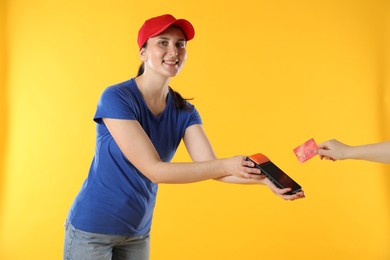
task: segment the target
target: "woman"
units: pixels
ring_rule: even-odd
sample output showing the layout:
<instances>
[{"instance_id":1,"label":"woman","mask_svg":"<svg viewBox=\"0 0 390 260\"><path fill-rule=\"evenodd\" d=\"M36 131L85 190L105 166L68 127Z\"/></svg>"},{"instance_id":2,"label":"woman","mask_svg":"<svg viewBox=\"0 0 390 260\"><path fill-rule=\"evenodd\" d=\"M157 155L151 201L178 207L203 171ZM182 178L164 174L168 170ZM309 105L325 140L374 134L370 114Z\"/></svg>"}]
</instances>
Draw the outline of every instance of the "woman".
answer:
<instances>
[{"instance_id":1,"label":"woman","mask_svg":"<svg viewBox=\"0 0 390 260\"><path fill-rule=\"evenodd\" d=\"M132 259L143 260L149 259L149 235L158 183L189 183L212 179L234 183L249 183L266 184L280 197L290 200L304 197L303 192L292 195L284 195L290 189L278 189L261 175L259 170L242 155L218 160L202 127L200 116L194 106L169 87L170 78L176 76L182 68L186 59L186 43L193 38L195 33L191 23L183 19L177 19L170 15L163 15L147 20L139 31L138 42L142 64L137 77L107 88L101 96L94 119L97 124L97 138L95 154L88 176L74 202L67 217L64 255L64 259ZM194 163L169 163L182 139Z\"/></svg>"}]
</instances>

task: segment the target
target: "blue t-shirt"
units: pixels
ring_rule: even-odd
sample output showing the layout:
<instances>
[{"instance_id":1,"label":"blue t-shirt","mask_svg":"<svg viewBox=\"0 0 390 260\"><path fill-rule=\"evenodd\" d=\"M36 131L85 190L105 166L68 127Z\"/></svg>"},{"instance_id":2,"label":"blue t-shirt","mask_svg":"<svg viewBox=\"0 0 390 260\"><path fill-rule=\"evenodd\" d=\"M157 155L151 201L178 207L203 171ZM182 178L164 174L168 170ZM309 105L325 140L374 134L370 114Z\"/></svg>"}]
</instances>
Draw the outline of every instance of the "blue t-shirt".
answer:
<instances>
[{"instance_id":1,"label":"blue t-shirt","mask_svg":"<svg viewBox=\"0 0 390 260\"><path fill-rule=\"evenodd\" d=\"M201 124L201 119L195 107L187 102L189 110L176 108L173 95L170 90L167 99L166 109L157 117L149 110L133 78L122 83L107 88L103 93L98 104L94 119L97 124L96 128L97 132L95 154L87 177L69 212L68 221L78 229L93 233L114 234L129 236L146 234L150 229L158 185L149 180L129 162L117 145L101 118L111 118L129 120L137 120L151 140L162 161L169 162L172 158L185 132L186 128L194 124ZM141 150L138 156L142 156Z\"/></svg>"}]
</instances>

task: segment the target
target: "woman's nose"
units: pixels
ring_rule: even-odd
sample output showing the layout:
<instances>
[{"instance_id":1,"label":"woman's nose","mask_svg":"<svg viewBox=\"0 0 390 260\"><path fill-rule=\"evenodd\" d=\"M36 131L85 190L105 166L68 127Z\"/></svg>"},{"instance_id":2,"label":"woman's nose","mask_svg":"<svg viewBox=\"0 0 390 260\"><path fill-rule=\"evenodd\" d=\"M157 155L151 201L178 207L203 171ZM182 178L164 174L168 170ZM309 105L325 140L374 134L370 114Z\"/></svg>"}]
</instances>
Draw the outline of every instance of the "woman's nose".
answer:
<instances>
[{"instance_id":1,"label":"woman's nose","mask_svg":"<svg viewBox=\"0 0 390 260\"><path fill-rule=\"evenodd\" d=\"M175 56L179 55L178 54L178 51L176 46L170 46L169 50L169 54L171 54Z\"/></svg>"}]
</instances>

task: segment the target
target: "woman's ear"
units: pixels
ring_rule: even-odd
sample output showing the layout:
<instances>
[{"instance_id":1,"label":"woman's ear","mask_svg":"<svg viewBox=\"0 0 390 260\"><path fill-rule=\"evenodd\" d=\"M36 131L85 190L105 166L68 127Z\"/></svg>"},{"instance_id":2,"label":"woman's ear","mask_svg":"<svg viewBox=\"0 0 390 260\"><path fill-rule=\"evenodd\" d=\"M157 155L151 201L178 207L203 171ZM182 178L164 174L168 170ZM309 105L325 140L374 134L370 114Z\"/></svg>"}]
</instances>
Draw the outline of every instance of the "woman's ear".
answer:
<instances>
[{"instance_id":1,"label":"woman's ear","mask_svg":"<svg viewBox=\"0 0 390 260\"><path fill-rule=\"evenodd\" d=\"M139 53L139 55L142 62L143 60L143 62L147 60L146 49L147 48L142 48Z\"/></svg>"}]
</instances>

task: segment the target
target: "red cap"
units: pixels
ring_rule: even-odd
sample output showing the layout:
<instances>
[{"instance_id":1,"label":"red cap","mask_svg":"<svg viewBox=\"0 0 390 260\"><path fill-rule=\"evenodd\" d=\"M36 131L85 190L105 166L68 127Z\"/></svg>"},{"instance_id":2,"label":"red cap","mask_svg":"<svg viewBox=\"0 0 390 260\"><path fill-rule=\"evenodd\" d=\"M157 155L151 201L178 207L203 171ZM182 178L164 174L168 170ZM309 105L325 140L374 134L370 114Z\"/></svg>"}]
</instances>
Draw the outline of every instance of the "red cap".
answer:
<instances>
[{"instance_id":1,"label":"red cap","mask_svg":"<svg viewBox=\"0 0 390 260\"><path fill-rule=\"evenodd\" d=\"M186 41L193 39L195 34L195 30L190 22L184 19L177 19L169 14L163 15L151 18L145 21L143 25L140 29L138 33L138 43L140 50L146 41L150 38L158 35L164 31L172 25L179 27L183 32L185 36Z\"/></svg>"}]
</instances>

